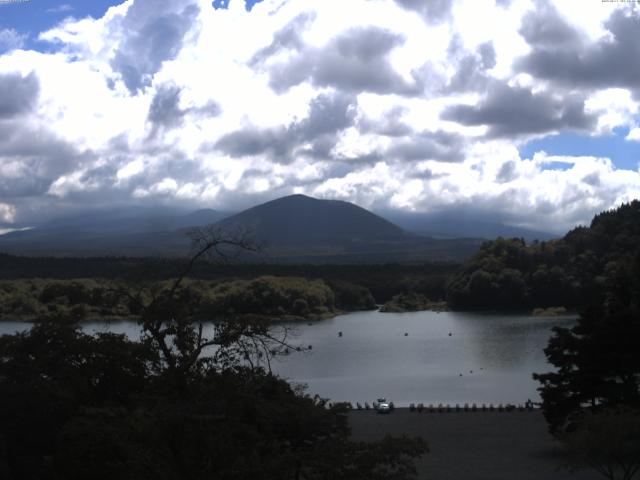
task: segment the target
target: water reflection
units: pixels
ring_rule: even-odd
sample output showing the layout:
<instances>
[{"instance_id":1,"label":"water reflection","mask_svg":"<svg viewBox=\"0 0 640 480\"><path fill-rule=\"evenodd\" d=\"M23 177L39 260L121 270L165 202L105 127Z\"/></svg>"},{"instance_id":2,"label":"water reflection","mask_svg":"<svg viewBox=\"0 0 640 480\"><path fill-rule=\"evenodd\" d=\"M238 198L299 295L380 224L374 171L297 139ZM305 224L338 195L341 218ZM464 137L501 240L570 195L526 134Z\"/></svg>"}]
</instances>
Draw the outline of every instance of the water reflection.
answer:
<instances>
[{"instance_id":1,"label":"water reflection","mask_svg":"<svg viewBox=\"0 0 640 480\"><path fill-rule=\"evenodd\" d=\"M553 325L570 326L575 323L575 317L539 318L529 316L443 312L388 313L358 312L316 322L283 325L294 328L295 336L291 341L302 346L303 350L278 359L273 365L275 372L291 381L308 385L309 391L335 400L368 402L382 395L391 399L398 405L414 402L437 403L506 403L522 403L528 398L537 399L537 385L531 378L532 372L544 372L550 369L543 352ZM107 324L94 322L83 325L84 330L91 333L106 331L125 334L131 338L139 338L140 326L133 322L114 322ZM0 323L0 333L13 333L26 325L14 323Z\"/></svg>"}]
</instances>

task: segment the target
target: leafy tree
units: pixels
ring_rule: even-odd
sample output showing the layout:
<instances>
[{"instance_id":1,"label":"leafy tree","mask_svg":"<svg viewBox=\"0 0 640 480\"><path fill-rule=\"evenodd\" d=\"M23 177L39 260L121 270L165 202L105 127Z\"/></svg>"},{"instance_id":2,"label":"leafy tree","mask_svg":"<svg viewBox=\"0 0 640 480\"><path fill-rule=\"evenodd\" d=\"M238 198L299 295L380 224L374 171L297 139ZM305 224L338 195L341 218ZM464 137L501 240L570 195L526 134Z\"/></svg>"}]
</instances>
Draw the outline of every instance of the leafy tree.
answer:
<instances>
[{"instance_id":1,"label":"leafy tree","mask_svg":"<svg viewBox=\"0 0 640 480\"><path fill-rule=\"evenodd\" d=\"M538 307L562 306L570 308L577 308L603 298L605 278L609 276L607 270L625 265L632 258L640 243L640 201L635 200L616 209L596 215L588 228L579 227L567 233L564 237L546 242L534 242L528 245L521 239L497 239L483 244L479 250L452 278L447 288L447 299L452 309L530 309Z\"/></svg>"},{"instance_id":2,"label":"leafy tree","mask_svg":"<svg viewBox=\"0 0 640 480\"><path fill-rule=\"evenodd\" d=\"M376 443L350 442L346 405L328 407L323 400L303 394L270 373L269 359L283 349L292 347L285 337L244 315L210 325L192 322L202 300L190 287L185 277L197 260L212 251L226 256L231 248L253 248L248 239L217 232L198 235L195 252L179 277L152 292L122 290L116 294L138 304L143 335L139 343L117 335L84 335L70 319L58 318L38 325L28 332L0 338L0 460L0 469L8 470L14 479L80 478L165 479L356 479L409 478L415 474L413 460L427 450L422 439L388 438Z\"/></svg>"},{"instance_id":3,"label":"leafy tree","mask_svg":"<svg viewBox=\"0 0 640 480\"><path fill-rule=\"evenodd\" d=\"M571 428L587 408L594 411L609 407L624 406L636 408L640 407L640 357L638 353L638 343L640 339L640 252L634 259L610 269L606 280L607 290L602 304L597 304L585 309L576 326L570 329L556 327L545 351L550 363L556 367L558 371L542 374L534 374L534 378L541 382L540 390L543 401L543 409L552 432L561 432Z\"/></svg>"}]
</instances>

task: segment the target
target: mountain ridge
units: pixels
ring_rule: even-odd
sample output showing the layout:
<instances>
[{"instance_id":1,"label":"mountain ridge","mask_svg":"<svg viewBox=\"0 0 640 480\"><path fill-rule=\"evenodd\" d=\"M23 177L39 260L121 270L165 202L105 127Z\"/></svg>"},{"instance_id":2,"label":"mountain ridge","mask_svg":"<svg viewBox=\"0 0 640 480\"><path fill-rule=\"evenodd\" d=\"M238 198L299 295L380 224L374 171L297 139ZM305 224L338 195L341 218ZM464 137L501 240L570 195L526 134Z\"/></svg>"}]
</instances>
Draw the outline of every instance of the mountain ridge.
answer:
<instances>
[{"instance_id":1,"label":"mountain ridge","mask_svg":"<svg viewBox=\"0 0 640 480\"><path fill-rule=\"evenodd\" d=\"M187 234L191 228L212 225L216 229L231 232L240 228L250 232L265 249L262 261L350 263L436 260L460 261L471 255L482 242L478 239L464 239L444 240L425 237L407 231L388 220L355 204L339 200L317 199L296 193L260 204L233 215L218 218L220 213L209 209L203 209L186 214L164 216L152 215L129 215L125 212L106 213L102 216L87 214L60 221L54 221L27 231L15 232L0 236L0 252L44 256L180 256L188 254L191 244Z\"/></svg>"}]
</instances>

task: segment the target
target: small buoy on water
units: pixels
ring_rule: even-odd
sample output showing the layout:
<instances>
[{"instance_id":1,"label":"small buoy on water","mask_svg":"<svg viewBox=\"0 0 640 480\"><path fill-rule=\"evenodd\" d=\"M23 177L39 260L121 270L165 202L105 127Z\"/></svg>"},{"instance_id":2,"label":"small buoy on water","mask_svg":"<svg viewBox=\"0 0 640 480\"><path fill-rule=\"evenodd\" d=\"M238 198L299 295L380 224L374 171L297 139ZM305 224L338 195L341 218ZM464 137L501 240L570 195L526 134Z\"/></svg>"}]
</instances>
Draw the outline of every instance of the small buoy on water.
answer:
<instances>
[{"instance_id":1,"label":"small buoy on water","mask_svg":"<svg viewBox=\"0 0 640 480\"><path fill-rule=\"evenodd\" d=\"M459 375L461 378L463 376L461 372Z\"/></svg>"},{"instance_id":2,"label":"small buoy on water","mask_svg":"<svg viewBox=\"0 0 640 480\"><path fill-rule=\"evenodd\" d=\"M338 331L338 336L341 337L342 337L343 334L341 330L339 333Z\"/></svg>"},{"instance_id":3,"label":"small buoy on water","mask_svg":"<svg viewBox=\"0 0 640 480\"><path fill-rule=\"evenodd\" d=\"M308 345L308 350L312 350L313 346L312 348L312 345Z\"/></svg>"},{"instance_id":4,"label":"small buoy on water","mask_svg":"<svg viewBox=\"0 0 640 480\"><path fill-rule=\"evenodd\" d=\"M405 337L409 335L408 334L406 331L404 334Z\"/></svg>"},{"instance_id":5,"label":"small buoy on water","mask_svg":"<svg viewBox=\"0 0 640 480\"><path fill-rule=\"evenodd\" d=\"M450 332L449 331L448 336L452 336L452 333Z\"/></svg>"}]
</instances>

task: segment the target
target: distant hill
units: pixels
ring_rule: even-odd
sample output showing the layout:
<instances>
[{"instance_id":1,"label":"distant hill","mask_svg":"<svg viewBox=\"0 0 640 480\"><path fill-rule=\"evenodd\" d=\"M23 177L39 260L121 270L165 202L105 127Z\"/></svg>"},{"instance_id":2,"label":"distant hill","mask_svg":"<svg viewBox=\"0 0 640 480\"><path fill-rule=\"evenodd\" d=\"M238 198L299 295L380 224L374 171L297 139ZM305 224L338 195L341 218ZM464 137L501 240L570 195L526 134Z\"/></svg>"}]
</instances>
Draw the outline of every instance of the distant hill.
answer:
<instances>
[{"instance_id":1,"label":"distant hill","mask_svg":"<svg viewBox=\"0 0 640 480\"><path fill-rule=\"evenodd\" d=\"M125 209L100 210L53 220L29 230L11 232L0 236L0 251L16 254L30 255L81 256L104 255L129 255L144 256L148 255L184 252L188 250L189 244L183 230L187 228L212 224L224 217L228 214L209 209L187 212L183 210L166 208L131 208Z\"/></svg>"},{"instance_id":2,"label":"distant hill","mask_svg":"<svg viewBox=\"0 0 640 480\"><path fill-rule=\"evenodd\" d=\"M519 227L497 222L488 221L460 212L411 213L388 212L384 216L407 231L435 238L462 238L466 237L481 238L491 240L499 237L508 238L522 238L527 241L540 240L549 240L558 236L551 233Z\"/></svg>"},{"instance_id":3,"label":"distant hill","mask_svg":"<svg viewBox=\"0 0 640 480\"><path fill-rule=\"evenodd\" d=\"M482 241L473 238L453 239L435 239L412 233L369 211L348 202L316 199L302 195L292 195L258 205L234 215L223 218L224 214L211 210L200 210L192 213L159 210L131 211L124 210L97 212L54 221L27 231L14 232L0 236L0 251L12 254L70 256L124 255L129 256L180 256L189 253L190 242L187 233L190 228L211 224L224 231L233 232L241 229L249 232L263 247L263 255L252 260L294 263L362 263L415 262L430 260L450 262L464 260L476 251Z\"/></svg>"}]
</instances>

